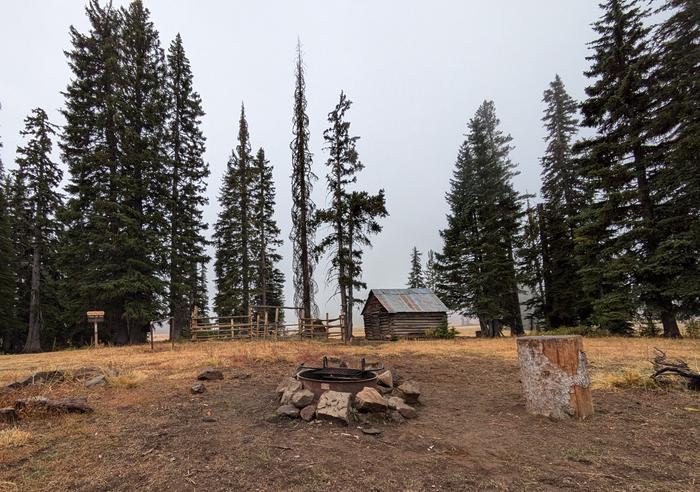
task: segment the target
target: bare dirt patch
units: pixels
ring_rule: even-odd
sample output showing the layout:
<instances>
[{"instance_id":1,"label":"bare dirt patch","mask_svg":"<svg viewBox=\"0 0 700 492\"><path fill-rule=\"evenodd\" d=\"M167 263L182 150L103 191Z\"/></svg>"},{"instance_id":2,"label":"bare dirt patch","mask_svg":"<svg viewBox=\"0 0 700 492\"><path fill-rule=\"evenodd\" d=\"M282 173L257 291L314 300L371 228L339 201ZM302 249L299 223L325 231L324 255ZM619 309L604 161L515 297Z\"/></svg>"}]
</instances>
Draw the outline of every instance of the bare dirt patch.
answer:
<instances>
[{"instance_id":1,"label":"bare dirt patch","mask_svg":"<svg viewBox=\"0 0 700 492\"><path fill-rule=\"evenodd\" d=\"M232 342L177 346L174 352L162 344L154 354L145 346L0 357L0 384L5 385L36 370L65 369L99 365L134 376L129 383L86 388L79 383L36 385L0 396L0 407L10 404L15 398L42 394L49 397L86 396L95 413L83 415L26 415L15 428L23 432L23 439L0 448L0 490L464 490L475 489L696 490L700 481L700 411L700 394L680 389L638 385L619 387L619 375L634 372L644 375L651 372L648 361L655 345L698 368L700 342L605 338L584 340L593 376L595 414L590 420L557 422L526 414L520 386L514 340L463 340L439 342L404 342L376 345L346 346L307 342ZM295 420L267 421L276 405L275 385L302 361L317 363L324 354L348 357L375 356L422 386L420 417L404 423L374 425L383 432L379 436L364 435L357 427ZM200 370L210 365L224 370L224 381L206 381L207 392L191 395L190 388ZM234 377L243 372L251 377Z\"/></svg>"}]
</instances>

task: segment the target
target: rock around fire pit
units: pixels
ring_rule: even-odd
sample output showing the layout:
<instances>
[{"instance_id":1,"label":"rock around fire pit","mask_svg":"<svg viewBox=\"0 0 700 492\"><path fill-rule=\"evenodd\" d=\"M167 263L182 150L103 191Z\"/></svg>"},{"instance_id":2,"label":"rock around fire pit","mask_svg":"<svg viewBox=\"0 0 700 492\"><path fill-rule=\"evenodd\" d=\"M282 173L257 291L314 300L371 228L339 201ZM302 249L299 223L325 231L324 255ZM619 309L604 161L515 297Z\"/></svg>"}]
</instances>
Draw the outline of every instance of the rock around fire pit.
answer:
<instances>
[{"instance_id":1,"label":"rock around fire pit","mask_svg":"<svg viewBox=\"0 0 700 492\"><path fill-rule=\"evenodd\" d=\"M327 420L348 424L353 420L366 422L372 419L396 422L417 417L417 411L412 405L419 403L420 391L419 385L413 381L407 381L396 387L394 374L380 364L368 365L363 358L360 369L349 368L346 362L336 362L337 367L330 367L328 359L324 357L324 363L322 368L301 367L294 377L285 378L277 387L277 395L280 405L276 412L277 418L300 418L306 421L319 420Z\"/></svg>"}]
</instances>

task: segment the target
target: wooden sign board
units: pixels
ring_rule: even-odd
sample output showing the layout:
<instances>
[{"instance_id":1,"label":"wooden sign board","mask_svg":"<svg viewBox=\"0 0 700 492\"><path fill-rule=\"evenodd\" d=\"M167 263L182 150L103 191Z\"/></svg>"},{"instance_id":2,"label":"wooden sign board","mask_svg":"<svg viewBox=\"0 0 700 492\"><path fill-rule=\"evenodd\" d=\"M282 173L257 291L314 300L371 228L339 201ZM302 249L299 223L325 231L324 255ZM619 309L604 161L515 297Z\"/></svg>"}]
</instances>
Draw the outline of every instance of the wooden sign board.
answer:
<instances>
[{"instance_id":1,"label":"wooden sign board","mask_svg":"<svg viewBox=\"0 0 700 492\"><path fill-rule=\"evenodd\" d=\"M104 321L105 312L103 311L88 311L87 313L87 317L89 322L98 323L100 323Z\"/></svg>"}]
</instances>

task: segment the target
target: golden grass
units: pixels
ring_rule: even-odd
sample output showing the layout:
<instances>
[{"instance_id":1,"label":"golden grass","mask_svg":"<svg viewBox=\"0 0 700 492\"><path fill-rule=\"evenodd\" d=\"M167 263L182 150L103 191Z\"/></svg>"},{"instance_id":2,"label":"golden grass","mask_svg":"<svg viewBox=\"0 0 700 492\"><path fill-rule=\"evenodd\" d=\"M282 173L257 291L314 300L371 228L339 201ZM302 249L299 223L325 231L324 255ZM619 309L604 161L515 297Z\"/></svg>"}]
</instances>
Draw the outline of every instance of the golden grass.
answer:
<instances>
[{"instance_id":1,"label":"golden grass","mask_svg":"<svg viewBox=\"0 0 700 492\"><path fill-rule=\"evenodd\" d=\"M122 372L117 375L107 377L107 384L112 387L131 389L138 387L147 379L147 375L144 371L132 370L127 370L129 371Z\"/></svg>"},{"instance_id":2,"label":"golden grass","mask_svg":"<svg viewBox=\"0 0 700 492\"><path fill-rule=\"evenodd\" d=\"M0 449L19 447L27 443L31 435L30 432L11 427L1 430L0 431Z\"/></svg>"},{"instance_id":3,"label":"golden grass","mask_svg":"<svg viewBox=\"0 0 700 492\"><path fill-rule=\"evenodd\" d=\"M516 363L516 344L513 338L488 339L458 338L454 340L405 341L351 345L313 341L245 341L186 343L176 344L173 350L169 343L157 343L153 352L148 345L71 350L38 354L0 356L0 386L40 370L60 369L69 370L87 366L108 367L119 374L110 378L110 384L128 388L138 386L151 376L164 374L170 379L188 379L205 366L234 367L252 366L269 362L284 362L296 365L302 362L318 364L323 355L338 355L357 361L360 357L383 358L396 356L459 357L497 358L509 363ZM591 368L594 387L607 389L633 385L646 386L644 382L651 373L651 363L655 346L665 351L669 357L684 359L694 370L700 370L700 340L678 340L606 337L584 339L584 346Z\"/></svg>"}]
</instances>

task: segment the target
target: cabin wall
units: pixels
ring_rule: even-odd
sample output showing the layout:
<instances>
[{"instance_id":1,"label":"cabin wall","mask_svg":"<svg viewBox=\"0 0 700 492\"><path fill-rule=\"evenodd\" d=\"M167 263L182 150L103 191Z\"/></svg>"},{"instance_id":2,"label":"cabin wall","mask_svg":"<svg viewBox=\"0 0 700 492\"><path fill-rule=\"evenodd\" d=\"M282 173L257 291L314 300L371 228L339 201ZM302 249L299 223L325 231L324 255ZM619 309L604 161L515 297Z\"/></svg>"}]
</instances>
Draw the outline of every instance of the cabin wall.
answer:
<instances>
[{"instance_id":1,"label":"cabin wall","mask_svg":"<svg viewBox=\"0 0 700 492\"><path fill-rule=\"evenodd\" d=\"M383 317L386 316L386 310L376 298L373 295L369 300L363 312L364 327L366 340L379 340L384 339L382 332L382 328L385 323L382 322Z\"/></svg>"},{"instance_id":2,"label":"cabin wall","mask_svg":"<svg viewBox=\"0 0 700 492\"><path fill-rule=\"evenodd\" d=\"M389 330L392 338L426 338L426 331L435 329L441 326L447 319L446 313L422 313L396 313L391 315Z\"/></svg>"}]
</instances>

